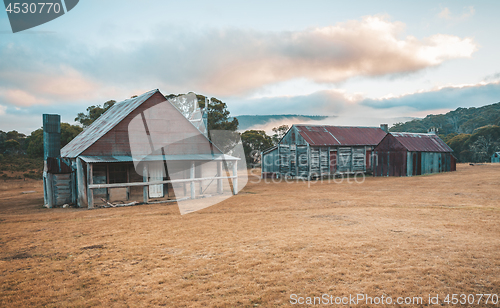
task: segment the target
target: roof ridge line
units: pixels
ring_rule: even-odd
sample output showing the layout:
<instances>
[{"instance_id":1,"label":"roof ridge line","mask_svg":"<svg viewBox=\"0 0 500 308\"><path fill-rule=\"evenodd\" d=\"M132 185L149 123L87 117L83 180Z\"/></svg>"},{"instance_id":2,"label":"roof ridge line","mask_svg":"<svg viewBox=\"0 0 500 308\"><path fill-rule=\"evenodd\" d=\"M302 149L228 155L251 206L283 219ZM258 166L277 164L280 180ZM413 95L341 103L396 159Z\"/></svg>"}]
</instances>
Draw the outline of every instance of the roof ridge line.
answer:
<instances>
[{"instance_id":1,"label":"roof ridge line","mask_svg":"<svg viewBox=\"0 0 500 308\"><path fill-rule=\"evenodd\" d=\"M81 154L91 146L99 139L110 131L128 115L140 106L154 94L158 92L163 96L159 89L153 89L138 96L133 98L126 99L116 103L92 123L87 127L79 134L65 146L61 150L61 157L69 157L71 158L79 156ZM71 156L64 156L63 151L66 147L70 146L74 143L78 142L84 137L78 138L81 134L83 137L85 132L96 127L100 125L99 120L100 118L102 122L106 118L102 116L106 116L111 110L118 108L120 104L126 101L133 99L137 99L148 96L148 97L143 100L140 104L132 109L119 121L113 124L102 133L100 137L92 141L82 149L79 149L75 152L79 152L78 154L72 153L67 155L73 155Z\"/></svg>"}]
</instances>

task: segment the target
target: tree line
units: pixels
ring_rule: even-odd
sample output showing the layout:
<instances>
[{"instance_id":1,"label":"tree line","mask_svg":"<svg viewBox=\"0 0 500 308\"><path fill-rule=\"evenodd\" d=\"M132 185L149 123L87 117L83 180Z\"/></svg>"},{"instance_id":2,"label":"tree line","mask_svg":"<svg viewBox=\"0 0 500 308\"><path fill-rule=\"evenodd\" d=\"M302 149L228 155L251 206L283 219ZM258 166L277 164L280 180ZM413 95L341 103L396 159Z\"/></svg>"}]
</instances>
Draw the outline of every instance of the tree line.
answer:
<instances>
[{"instance_id":1,"label":"tree line","mask_svg":"<svg viewBox=\"0 0 500 308\"><path fill-rule=\"evenodd\" d=\"M25 155L31 158L43 158L43 129L40 128L32 132L28 136L15 130L7 132L0 131L0 154L5 155ZM81 126L68 124L69 123L61 123L61 146L64 146L80 133L83 129Z\"/></svg>"},{"instance_id":2,"label":"tree line","mask_svg":"<svg viewBox=\"0 0 500 308\"><path fill-rule=\"evenodd\" d=\"M423 133L427 132L432 128L437 129L438 134L453 150L455 156L459 162L489 162L494 152L500 151L500 103L497 103L477 108L473 107L469 108L458 108L445 114L433 115L429 115L422 119L416 119L402 123L397 123L389 130L392 132L410 132Z\"/></svg>"},{"instance_id":3,"label":"tree line","mask_svg":"<svg viewBox=\"0 0 500 308\"><path fill-rule=\"evenodd\" d=\"M15 130L7 132L0 131L0 155L15 156L24 156L32 158L43 158L43 128L40 128L26 135ZM213 97L209 101L204 95L196 95L200 108L207 108L208 114L208 130L225 130L236 131L238 128L238 122L237 118L231 118L230 113L225 103L218 99ZM61 123L61 148L67 144L81 132L90 125L115 104L116 100L110 100L101 105L93 105L86 108L85 112L78 113L74 120L79 124ZM181 95L170 94L166 96L167 99ZM208 102L208 106L205 106L206 102Z\"/></svg>"},{"instance_id":4,"label":"tree line","mask_svg":"<svg viewBox=\"0 0 500 308\"><path fill-rule=\"evenodd\" d=\"M426 132L431 128L436 128L440 137L452 148L459 162L487 162L493 153L500 150L500 103L477 108L459 108L442 115L429 115L423 119L417 119L403 123L396 123L389 131L396 132ZM14 130L7 132L0 131L0 159L6 155L26 156L32 158L43 158L43 129L39 128L27 135ZM246 157L246 161L249 166L258 165L260 161L260 153L264 150L277 144L289 128L286 124L272 129L273 133L270 137L264 130L248 130L240 134ZM196 94L199 106L208 110L208 131L215 130L221 130L238 131L238 119L231 116L226 104L213 96L209 101L205 96ZM102 105L89 106L85 112L78 113L74 120L79 124L61 123L61 147L63 147L117 102L113 100L109 100ZM170 94L165 97L168 99L181 95Z\"/></svg>"}]
</instances>

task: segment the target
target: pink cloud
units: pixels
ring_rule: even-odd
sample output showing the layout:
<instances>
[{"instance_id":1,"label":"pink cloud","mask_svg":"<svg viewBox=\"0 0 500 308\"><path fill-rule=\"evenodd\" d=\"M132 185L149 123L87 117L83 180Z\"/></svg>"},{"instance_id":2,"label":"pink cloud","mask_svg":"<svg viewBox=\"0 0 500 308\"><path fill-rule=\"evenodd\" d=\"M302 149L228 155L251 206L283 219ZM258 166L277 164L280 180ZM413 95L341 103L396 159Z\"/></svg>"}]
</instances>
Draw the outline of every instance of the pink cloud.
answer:
<instances>
[{"instance_id":1,"label":"pink cloud","mask_svg":"<svg viewBox=\"0 0 500 308\"><path fill-rule=\"evenodd\" d=\"M241 43L237 46L219 41L225 51L216 57L218 61L207 61L208 68L205 77L203 69L200 82L203 89L214 91L223 95L237 95L267 85L297 78L305 78L318 83L335 83L357 76L379 76L414 72L425 68L439 65L448 59L465 58L470 57L477 49L477 45L469 38L462 38L450 35L439 34L420 40L410 36L403 38L399 37L404 29L404 23L392 22L381 16L368 16L359 21L351 21L324 28L315 28L302 31L265 34L247 33L239 33L225 34L225 38L238 35ZM212 55L203 55L209 59Z\"/></svg>"}]
</instances>

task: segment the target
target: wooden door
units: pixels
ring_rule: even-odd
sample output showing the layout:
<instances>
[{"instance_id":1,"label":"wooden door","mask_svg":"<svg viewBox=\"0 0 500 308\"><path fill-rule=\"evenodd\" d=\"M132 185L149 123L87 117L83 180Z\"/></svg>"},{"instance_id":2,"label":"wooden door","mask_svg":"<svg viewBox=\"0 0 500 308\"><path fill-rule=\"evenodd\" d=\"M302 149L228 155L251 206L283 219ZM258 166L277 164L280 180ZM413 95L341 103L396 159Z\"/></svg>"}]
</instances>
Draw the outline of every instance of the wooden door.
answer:
<instances>
[{"instance_id":1,"label":"wooden door","mask_svg":"<svg viewBox=\"0 0 500 308\"><path fill-rule=\"evenodd\" d=\"M290 173L290 161L289 163L290 157L290 153L289 146L285 145L280 145L279 148L279 172L283 175L289 175Z\"/></svg>"},{"instance_id":2,"label":"wooden door","mask_svg":"<svg viewBox=\"0 0 500 308\"><path fill-rule=\"evenodd\" d=\"M364 148L353 148L352 153L352 167L350 171L355 172L361 172L365 170L365 152Z\"/></svg>"},{"instance_id":3,"label":"wooden door","mask_svg":"<svg viewBox=\"0 0 500 308\"><path fill-rule=\"evenodd\" d=\"M303 177L308 177L309 167L308 151L307 146L297 146L297 151L296 149L297 156L298 176Z\"/></svg>"},{"instance_id":4,"label":"wooden door","mask_svg":"<svg viewBox=\"0 0 500 308\"><path fill-rule=\"evenodd\" d=\"M371 160L372 154L371 156L372 151L370 150L366 150L365 161L365 171L367 171L371 169Z\"/></svg>"},{"instance_id":5,"label":"wooden door","mask_svg":"<svg viewBox=\"0 0 500 308\"><path fill-rule=\"evenodd\" d=\"M149 164L149 180L150 182L155 181L163 181L163 179L164 171L163 173L164 167L162 160L161 162L153 162ZM156 185L149 185L149 197L152 198L160 198L164 196L163 189L163 184L160 184Z\"/></svg>"},{"instance_id":6,"label":"wooden door","mask_svg":"<svg viewBox=\"0 0 500 308\"><path fill-rule=\"evenodd\" d=\"M297 145L293 144L288 148L290 149L289 160L290 166L289 164L290 175L294 177L297 176L297 156L296 146Z\"/></svg>"},{"instance_id":7,"label":"wooden door","mask_svg":"<svg viewBox=\"0 0 500 308\"><path fill-rule=\"evenodd\" d=\"M351 148L339 148L338 151L338 164L337 162L339 172L348 172L352 171L351 164L352 166L352 152Z\"/></svg>"},{"instance_id":8,"label":"wooden door","mask_svg":"<svg viewBox=\"0 0 500 308\"><path fill-rule=\"evenodd\" d=\"M337 170L337 151L335 150L330 150L330 174L335 174Z\"/></svg>"}]
</instances>

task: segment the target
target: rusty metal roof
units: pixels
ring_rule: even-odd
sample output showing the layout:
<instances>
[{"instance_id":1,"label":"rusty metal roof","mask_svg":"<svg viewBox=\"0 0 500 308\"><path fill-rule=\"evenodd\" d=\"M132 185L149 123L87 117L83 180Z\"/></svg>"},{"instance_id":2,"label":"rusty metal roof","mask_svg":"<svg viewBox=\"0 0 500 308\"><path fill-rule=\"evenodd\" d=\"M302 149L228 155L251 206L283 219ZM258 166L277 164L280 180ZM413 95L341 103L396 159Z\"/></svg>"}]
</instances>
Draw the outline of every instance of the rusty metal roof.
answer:
<instances>
[{"instance_id":1,"label":"rusty metal roof","mask_svg":"<svg viewBox=\"0 0 500 308\"><path fill-rule=\"evenodd\" d=\"M297 129L299 133L310 145L321 146L344 146L367 145L375 146L385 137L386 133L381 129L377 127L345 127L341 126L311 125L294 125Z\"/></svg>"},{"instance_id":2,"label":"rusty metal roof","mask_svg":"<svg viewBox=\"0 0 500 308\"><path fill-rule=\"evenodd\" d=\"M61 156L66 157L73 158L78 156L113 128L125 118L129 114L159 90L155 89L134 98L128 99L118 103L116 103L89 126L85 129L69 143L61 149Z\"/></svg>"},{"instance_id":3,"label":"rusty metal roof","mask_svg":"<svg viewBox=\"0 0 500 308\"><path fill-rule=\"evenodd\" d=\"M429 134L423 133L418 133L394 132L390 134L392 134L408 151L413 152L453 152L453 150L441 139L437 135L430 133Z\"/></svg>"}]
</instances>

